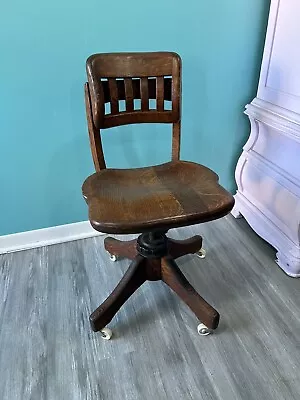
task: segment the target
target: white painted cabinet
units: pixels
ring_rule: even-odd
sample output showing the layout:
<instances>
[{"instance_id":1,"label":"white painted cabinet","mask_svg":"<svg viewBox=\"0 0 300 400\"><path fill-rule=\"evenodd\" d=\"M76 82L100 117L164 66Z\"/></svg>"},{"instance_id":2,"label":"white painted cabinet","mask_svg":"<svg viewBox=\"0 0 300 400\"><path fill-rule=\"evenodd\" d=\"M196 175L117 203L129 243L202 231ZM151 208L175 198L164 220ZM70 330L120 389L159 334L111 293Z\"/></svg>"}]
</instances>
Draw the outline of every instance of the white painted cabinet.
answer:
<instances>
[{"instance_id":1,"label":"white painted cabinet","mask_svg":"<svg viewBox=\"0 0 300 400\"><path fill-rule=\"evenodd\" d=\"M241 215L245 217L254 230L277 249L277 264L288 274L295 277L300 277L300 0L272 0L268 28L257 97L247 106L245 112L249 117L251 125L251 133L236 167L236 180L238 188L235 198L236 203L232 213L237 217Z\"/></svg>"}]
</instances>

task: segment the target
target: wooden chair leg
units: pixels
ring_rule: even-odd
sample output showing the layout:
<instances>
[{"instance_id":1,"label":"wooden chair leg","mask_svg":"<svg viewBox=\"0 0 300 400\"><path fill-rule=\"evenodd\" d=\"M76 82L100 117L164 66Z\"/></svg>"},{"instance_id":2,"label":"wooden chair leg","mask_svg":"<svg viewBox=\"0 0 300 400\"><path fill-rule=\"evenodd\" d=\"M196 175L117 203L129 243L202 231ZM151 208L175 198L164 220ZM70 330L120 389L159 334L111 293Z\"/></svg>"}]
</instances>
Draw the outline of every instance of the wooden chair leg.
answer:
<instances>
[{"instance_id":1,"label":"wooden chair leg","mask_svg":"<svg viewBox=\"0 0 300 400\"><path fill-rule=\"evenodd\" d=\"M109 253L118 257L125 258L129 258L127 259L133 260L137 255L138 254L136 248L137 239L136 239L129 241L121 241L111 237L106 237L104 240L104 246L105 248Z\"/></svg>"},{"instance_id":2,"label":"wooden chair leg","mask_svg":"<svg viewBox=\"0 0 300 400\"><path fill-rule=\"evenodd\" d=\"M216 329L218 325L219 321L219 313L200 296L191 285L180 270L176 263L172 258L168 257L163 257L161 265L161 278L188 306L191 309L201 322L205 324L208 328L212 329Z\"/></svg>"},{"instance_id":3,"label":"wooden chair leg","mask_svg":"<svg viewBox=\"0 0 300 400\"><path fill-rule=\"evenodd\" d=\"M201 249L203 240L201 236L197 235L185 240L180 240L168 239L168 241L169 255L174 259L178 258L187 254L191 254L195 253Z\"/></svg>"},{"instance_id":4,"label":"wooden chair leg","mask_svg":"<svg viewBox=\"0 0 300 400\"><path fill-rule=\"evenodd\" d=\"M114 290L108 297L90 316L90 320L91 326L94 331L98 331L105 327L112 319L122 306L135 291L144 283L146 279L147 260L141 256L137 256L130 266L121 280Z\"/></svg>"}]
</instances>

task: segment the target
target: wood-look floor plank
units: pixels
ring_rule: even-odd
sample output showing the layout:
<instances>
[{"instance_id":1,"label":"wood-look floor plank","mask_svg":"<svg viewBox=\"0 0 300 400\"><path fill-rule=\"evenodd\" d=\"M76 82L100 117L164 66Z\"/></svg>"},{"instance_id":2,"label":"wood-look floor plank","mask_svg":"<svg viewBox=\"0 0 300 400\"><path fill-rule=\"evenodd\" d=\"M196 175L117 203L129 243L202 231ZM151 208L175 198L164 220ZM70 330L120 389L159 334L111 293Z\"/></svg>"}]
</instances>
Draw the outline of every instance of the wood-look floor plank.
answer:
<instances>
[{"instance_id":1,"label":"wood-look floor plank","mask_svg":"<svg viewBox=\"0 0 300 400\"><path fill-rule=\"evenodd\" d=\"M88 316L108 295L121 278L128 265L127 259L112 264L103 247L103 237L94 238L0 256L0 397L4 400L107 400L173 399L218 400L291 400L300 398L299 368L300 364L299 334L300 330L300 280L287 277L274 262L275 251L251 230L244 220L235 220L229 216L224 219L201 225L171 231L170 236L179 239L202 233L207 254L206 259L202 260L191 254L178 260L180 268L195 287L221 314L220 328L210 337L200 337L196 330L198 321L189 309L162 282L148 282L133 295L110 324L114 331L114 340L104 342L99 335L90 330ZM129 240L134 236L120 236Z\"/></svg>"}]
</instances>

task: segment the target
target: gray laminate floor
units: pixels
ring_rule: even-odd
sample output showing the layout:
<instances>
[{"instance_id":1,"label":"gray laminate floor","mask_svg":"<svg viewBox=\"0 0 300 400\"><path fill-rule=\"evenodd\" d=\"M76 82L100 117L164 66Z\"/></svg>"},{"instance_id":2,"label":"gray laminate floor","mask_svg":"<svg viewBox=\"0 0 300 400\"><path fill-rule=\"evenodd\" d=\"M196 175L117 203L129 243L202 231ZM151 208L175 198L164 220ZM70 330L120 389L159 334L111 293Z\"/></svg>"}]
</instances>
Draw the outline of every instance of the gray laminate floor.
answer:
<instances>
[{"instance_id":1,"label":"gray laminate floor","mask_svg":"<svg viewBox=\"0 0 300 400\"><path fill-rule=\"evenodd\" d=\"M221 314L221 322L216 334L202 338L196 332L197 320L181 301L161 283L147 283L131 298L113 321L114 340L106 341L89 329L88 315L109 294L126 269L128 261L110 262L102 247L103 237L90 239L0 256L0 400L71 400L88 399L115 400L150 399L269 400L300 399L300 280L287 277L274 262L274 250L254 234L244 220L236 220L230 217L203 225L169 232L171 237L184 238L196 233L204 234L207 257L204 261L192 255L177 260L183 271L201 295L214 305Z\"/></svg>"}]
</instances>

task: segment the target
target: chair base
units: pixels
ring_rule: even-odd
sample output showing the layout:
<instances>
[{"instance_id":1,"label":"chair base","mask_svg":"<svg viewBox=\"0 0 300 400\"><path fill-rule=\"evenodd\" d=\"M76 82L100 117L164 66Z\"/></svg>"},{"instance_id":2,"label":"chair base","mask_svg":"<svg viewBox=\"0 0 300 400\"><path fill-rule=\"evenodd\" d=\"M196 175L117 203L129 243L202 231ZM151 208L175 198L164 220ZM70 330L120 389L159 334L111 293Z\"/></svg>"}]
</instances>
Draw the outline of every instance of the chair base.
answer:
<instances>
[{"instance_id":1,"label":"chair base","mask_svg":"<svg viewBox=\"0 0 300 400\"><path fill-rule=\"evenodd\" d=\"M133 260L124 276L114 290L102 304L91 314L90 318L91 326L94 331L99 331L105 327L113 318L122 306L137 289L147 280L154 281L161 280L173 290L188 306L194 313L201 322L211 329L216 329L219 322L219 313L211 306L198 294L185 277L176 264L175 259L184 255L198 252L202 247L202 237L198 235L186 240L174 240L167 237L164 232L152 232L140 235L138 239L125 242L109 237L104 240L104 247L109 253L118 257L123 257Z\"/></svg>"}]
</instances>

